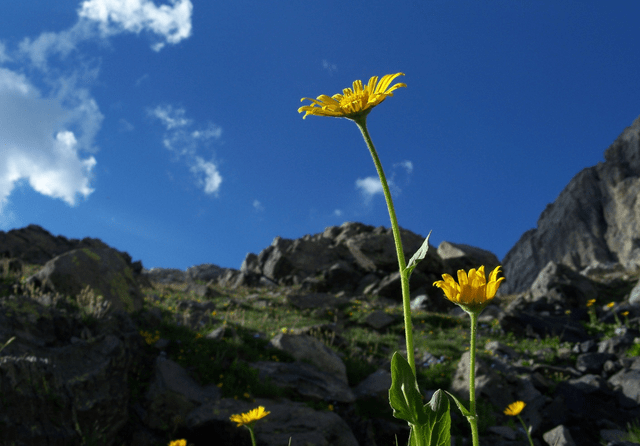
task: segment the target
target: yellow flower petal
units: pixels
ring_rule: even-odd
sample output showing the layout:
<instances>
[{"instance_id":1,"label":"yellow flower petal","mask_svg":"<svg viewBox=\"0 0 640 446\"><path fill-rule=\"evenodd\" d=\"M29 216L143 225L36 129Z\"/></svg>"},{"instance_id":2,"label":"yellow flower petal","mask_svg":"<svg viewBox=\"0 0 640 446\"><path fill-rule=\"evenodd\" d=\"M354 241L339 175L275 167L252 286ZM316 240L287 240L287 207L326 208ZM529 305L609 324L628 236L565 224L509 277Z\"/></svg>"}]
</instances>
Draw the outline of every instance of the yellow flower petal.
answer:
<instances>
[{"instance_id":1,"label":"yellow flower petal","mask_svg":"<svg viewBox=\"0 0 640 446\"><path fill-rule=\"evenodd\" d=\"M371 77L368 84L363 86L361 79L353 82L353 88L344 88L342 94L337 94L331 97L324 95L317 97L317 99L304 98L300 101L310 100L313 104L303 106L298 109L299 113L305 112L304 118L310 115L337 117L342 117L351 119L368 114L372 108L381 103L386 97L393 96L393 91L401 87L406 87L405 83L398 83L389 88L390 83L397 77L405 74L401 73L384 75L379 84L377 76Z\"/></svg>"},{"instance_id":2,"label":"yellow flower petal","mask_svg":"<svg viewBox=\"0 0 640 446\"><path fill-rule=\"evenodd\" d=\"M458 283L448 274L442 274L443 280L434 282L434 286L441 288L444 292L447 299L457 304L467 311L478 313L493 299L501 283L505 278L497 278L501 266L496 267L489 275L489 283L486 282L484 265L476 269L471 269L468 273L463 270L458 270Z\"/></svg>"},{"instance_id":3,"label":"yellow flower petal","mask_svg":"<svg viewBox=\"0 0 640 446\"><path fill-rule=\"evenodd\" d=\"M513 403L512 403L504 410L504 414L510 416L518 416L522 411L526 405L523 401L517 401Z\"/></svg>"},{"instance_id":4,"label":"yellow flower petal","mask_svg":"<svg viewBox=\"0 0 640 446\"><path fill-rule=\"evenodd\" d=\"M264 406L260 406L246 413L240 414L235 414L230 416L230 420L237 423L237 427L245 425L249 425L262 418L266 417L270 412L265 410Z\"/></svg>"}]
</instances>

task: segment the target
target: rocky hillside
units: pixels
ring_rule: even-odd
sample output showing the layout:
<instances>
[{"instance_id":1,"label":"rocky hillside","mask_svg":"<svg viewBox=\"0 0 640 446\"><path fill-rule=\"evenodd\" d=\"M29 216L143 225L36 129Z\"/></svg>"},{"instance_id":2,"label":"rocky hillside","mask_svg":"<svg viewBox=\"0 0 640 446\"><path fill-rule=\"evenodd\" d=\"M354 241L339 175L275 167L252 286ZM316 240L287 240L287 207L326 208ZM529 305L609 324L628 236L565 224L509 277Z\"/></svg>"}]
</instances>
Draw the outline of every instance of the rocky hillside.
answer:
<instances>
[{"instance_id":1,"label":"rocky hillside","mask_svg":"<svg viewBox=\"0 0 640 446\"><path fill-rule=\"evenodd\" d=\"M108 445L165 446L172 440L184 438L191 444L250 444L248 433L229 421L229 416L263 405L271 413L256 425L258 445L325 445L383 445L406 444L407 427L393 418L388 403L389 361L394 351L404 349L401 307L391 232L353 222L295 240L277 239L260 253L248 255L239 271L203 264L184 271L160 269L144 270L127 255L96 241L71 241L34 226L0 234L0 239L14 241L5 251L0 289L0 343L16 337L0 354L0 437L6 445ZM509 296L486 308L481 317L476 388L479 399L481 444L504 446L527 444L523 431L501 411L514 400L527 403L522 415L538 445L629 445L622 440L640 418L640 284L625 268L593 269L582 275L565 265L552 262L542 269L526 292ZM472 247L444 242L414 271L412 305L419 382L427 401L437 388L447 389L465 399L468 370L468 318L430 285L440 274L483 264L490 268L498 262L493 254ZM454 409L452 415L455 444L468 444L468 423ZM402 234L408 256L422 243L422 237L405 230Z\"/></svg>"},{"instance_id":2,"label":"rocky hillside","mask_svg":"<svg viewBox=\"0 0 640 446\"><path fill-rule=\"evenodd\" d=\"M640 118L637 118L615 141L604 153L605 162L585 169L576 175L560 194L554 203L548 205L539 217L536 228L526 232L504 258L503 264L507 281L502 292L509 293L523 292L529 288L540 271L551 261L568 266L577 271L590 267L617 266L627 270L634 271L640 268L640 202L637 198L640 194Z\"/></svg>"}]
</instances>

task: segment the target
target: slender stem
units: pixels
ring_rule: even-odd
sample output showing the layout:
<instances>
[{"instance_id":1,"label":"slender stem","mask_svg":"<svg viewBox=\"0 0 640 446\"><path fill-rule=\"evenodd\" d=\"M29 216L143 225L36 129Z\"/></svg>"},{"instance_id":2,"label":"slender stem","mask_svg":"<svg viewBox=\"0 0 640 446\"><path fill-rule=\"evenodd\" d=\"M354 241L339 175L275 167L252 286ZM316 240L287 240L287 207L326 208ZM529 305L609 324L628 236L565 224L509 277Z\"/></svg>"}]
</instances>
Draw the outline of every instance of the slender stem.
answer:
<instances>
[{"instance_id":1,"label":"slender stem","mask_svg":"<svg viewBox=\"0 0 640 446\"><path fill-rule=\"evenodd\" d=\"M256 446L256 440L253 428L252 426L246 426L248 429L250 433L252 445L255 446Z\"/></svg>"},{"instance_id":2,"label":"slender stem","mask_svg":"<svg viewBox=\"0 0 640 446\"><path fill-rule=\"evenodd\" d=\"M407 355L408 362L415 376L417 376L416 371L413 342L413 333L411 317L409 283L409 279L406 269L406 262L396 215L391 195L382 166L366 126L366 116L362 116L354 119L360 130L371 154L382 185L391 223L398 260L401 282L405 328Z\"/></svg>"},{"instance_id":3,"label":"slender stem","mask_svg":"<svg viewBox=\"0 0 640 446\"><path fill-rule=\"evenodd\" d=\"M518 419L519 419L524 429L528 439L530 446L534 446L531 436L528 429L520 415L518 415Z\"/></svg>"},{"instance_id":4,"label":"slender stem","mask_svg":"<svg viewBox=\"0 0 640 446\"><path fill-rule=\"evenodd\" d=\"M473 446L479 446L478 425L475 394L475 370L476 348L477 325L478 317L478 313L474 312L468 312L471 319L470 359L469 389L470 395L470 409L471 415L468 419L472 432L472 440Z\"/></svg>"}]
</instances>

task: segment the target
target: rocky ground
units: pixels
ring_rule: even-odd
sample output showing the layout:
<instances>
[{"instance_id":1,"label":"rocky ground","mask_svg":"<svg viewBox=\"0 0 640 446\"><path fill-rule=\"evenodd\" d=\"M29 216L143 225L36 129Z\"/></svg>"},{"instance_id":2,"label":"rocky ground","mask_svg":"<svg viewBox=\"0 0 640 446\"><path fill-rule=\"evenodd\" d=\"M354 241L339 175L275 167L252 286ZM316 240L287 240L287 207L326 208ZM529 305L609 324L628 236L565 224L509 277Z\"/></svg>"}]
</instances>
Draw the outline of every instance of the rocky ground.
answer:
<instances>
[{"instance_id":1,"label":"rocky ground","mask_svg":"<svg viewBox=\"0 0 640 446\"><path fill-rule=\"evenodd\" d=\"M0 342L16 337L0 354L0 437L5 445L167 445L171 439L186 438L190 444L250 444L248 432L229 421L229 416L262 405L271 413L255 425L259 445L319 445L389 445L406 443L407 428L392 417L388 403L389 361L394 351L404 349L398 278L390 230L353 223L347 223L297 240L277 239L258 255L249 254L239 271L201 264L186 271L159 269L147 271L128 256L95 240L65 240L34 226L1 234L6 250L0 291ZM507 405L519 399L527 404L522 415L537 445L624 445L624 435L640 431L640 289L637 272L618 264L594 264L580 271L549 261L526 291L497 298L481 315L476 389L479 401L481 444L502 446L528 444L519 422L502 414ZM468 391L468 318L430 285L443 274L484 264L488 270L499 263L493 254L477 248L444 242L432 249L412 277L412 301L419 383L427 401L437 388L444 388L464 398ZM470 444L467 422L452 408L454 444ZM411 255L424 238L403 230L406 255Z\"/></svg>"}]
</instances>

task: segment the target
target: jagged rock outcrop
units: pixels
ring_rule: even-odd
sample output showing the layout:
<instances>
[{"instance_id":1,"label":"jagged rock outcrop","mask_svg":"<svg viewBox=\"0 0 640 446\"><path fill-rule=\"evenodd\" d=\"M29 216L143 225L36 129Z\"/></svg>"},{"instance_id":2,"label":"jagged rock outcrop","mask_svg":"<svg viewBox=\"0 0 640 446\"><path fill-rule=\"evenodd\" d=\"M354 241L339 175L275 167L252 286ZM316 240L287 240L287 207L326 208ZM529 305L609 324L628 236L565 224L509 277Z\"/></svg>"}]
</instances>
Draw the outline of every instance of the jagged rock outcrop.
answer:
<instances>
[{"instance_id":1,"label":"jagged rock outcrop","mask_svg":"<svg viewBox=\"0 0 640 446\"><path fill-rule=\"evenodd\" d=\"M640 269L640 202L637 198L640 194L640 118L637 118L604 153L605 162L583 170L575 176L560 194L554 203L548 205L539 217L536 228L525 232L513 248L508 252L503 261L504 272L507 279L501 289L502 294L526 291L541 270L551 261L569 266L579 271L595 263L618 263L628 270Z\"/></svg>"},{"instance_id":2,"label":"jagged rock outcrop","mask_svg":"<svg viewBox=\"0 0 640 446\"><path fill-rule=\"evenodd\" d=\"M68 239L62 236L54 236L49 232L37 225L32 224L23 228L11 230L6 232L0 230L0 258L15 259L19 259L26 263L43 265L56 256L75 249L88 248L109 248L109 246L100 240L88 237L81 240L73 239ZM135 262L133 267L137 274L142 270L141 262ZM131 258L126 252L120 252L124 259L131 264Z\"/></svg>"}]
</instances>

